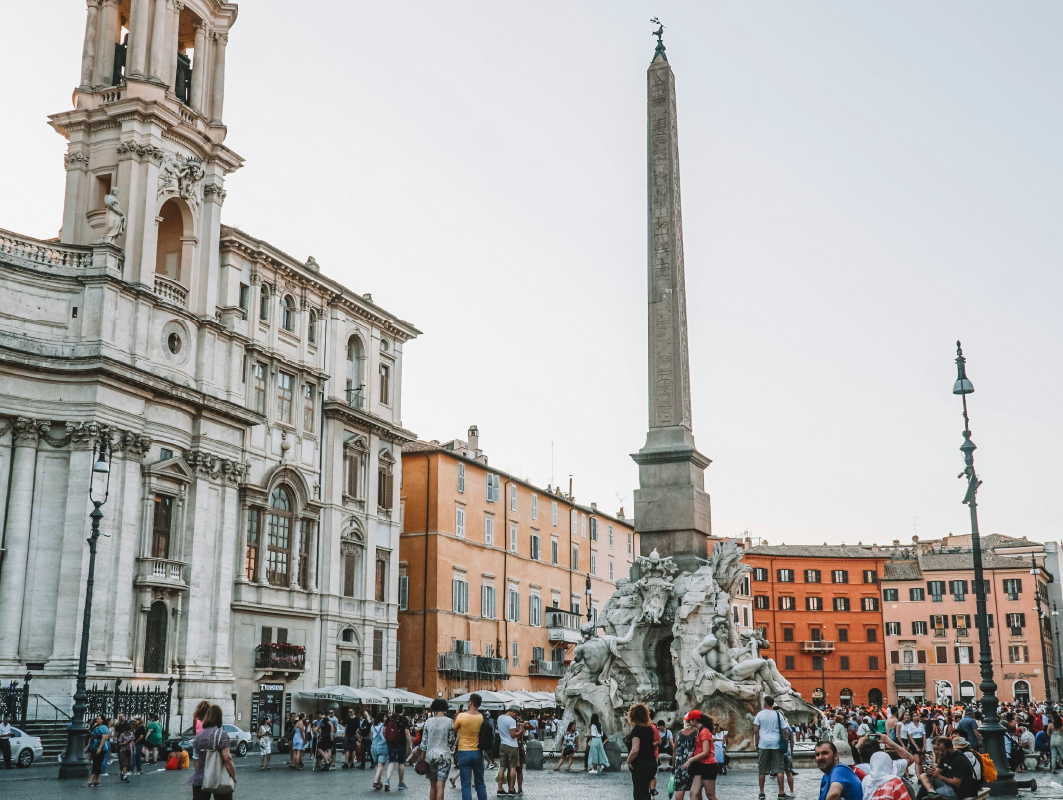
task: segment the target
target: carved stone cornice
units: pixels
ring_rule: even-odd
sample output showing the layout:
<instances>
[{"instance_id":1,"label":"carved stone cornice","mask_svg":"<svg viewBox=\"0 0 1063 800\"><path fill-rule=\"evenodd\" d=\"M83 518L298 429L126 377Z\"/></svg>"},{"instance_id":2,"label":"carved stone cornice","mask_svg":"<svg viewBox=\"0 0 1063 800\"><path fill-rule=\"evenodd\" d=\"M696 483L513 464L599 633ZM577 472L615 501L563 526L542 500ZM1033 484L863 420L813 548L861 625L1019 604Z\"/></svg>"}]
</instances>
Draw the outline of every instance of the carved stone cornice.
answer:
<instances>
[{"instance_id":1,"label":"carved stone cornice","mask_svg":"<svg viewBox=\"0 0 1063 800\"><path fill-rule=\"evenodd\" d=\"M87 170L89 167L89 154L80 152L65 153L64 160L66 170L75 169Z\"/></svg>"},{"instance_id":2,"label":"carved stone cornice","mask_svg":"<svg viewBox=\"0 0 1063 800\"><path fill-rule=\"evenodd\" d=\"M137 462L141 462L150 450L153 440L148 436L128 431L117 431L111 445L112 451L123 454L127 459Z\"/></svg>"},{"instance_id":3,"label":"carved stone cornice","mask_svg":"<svg viewBox=\"0 0 1063 800\"><path fill-rule=\"evenodd\" d=\"M12 428L11 424L6 422L0 421L0 437L6 434Z\"/></svg>"},{"instance_id":4,"label":"carved stone cornice","mask_svg":"<svg viewBox=\"0 0 1063 800\"><path fill-rule=\"evenodd\" d=\"M119 155L121 160L132 159L134 158L139 161L150 160L160 165L167 152L158 147L150 144L141 144L134 142L121 142L116 146L116 151Z\"/></svg>"},{"instance_id":5,"label":"carved stone cornice","mask_svg":"<svg viewBox=\"0 0 1063 800\"><path fill-rule=\"evenodd\" d=\"M65 424L66 433L73 449L91 449L100 438L109 434L108 428L94 421L77 423L69 422Z\"/></svg>"},{"instance_id":6,"label":"carved stone cornice","mask_svg":"<svg viewBox=\"0 0 1063 800\"><path fill-rule=\"evenodd\" d=\"M214 202L221 206L223 205L227 195L227 191L220 186L215 184L211 184L203 187L204 200L210 202Z\"/></svg>"},{"instance_id":7,"label":"carved stone cornice","mask_svg":"<svg viewBox=\"0 0 1063 800\"><path fill-rule=\"evenodd\" d=\"M239 485L249 469L249 465L238 461L223 458L202 450L193 450L186 454L184 458L186 462L195 472L198 477L211 480L224 482L228 485Z\"/></svg>"},{"instance_id":8,"label":"carved stone cornice","mask_svg":"<svg viewBox=\"0 0 1063 800\"><path fill-rule=\"evenodd\" d=\"M40 438L46 434L50 428L51 422L19 417L14 421L14 447L37 447Z\"/></svg>"}]
</instances>

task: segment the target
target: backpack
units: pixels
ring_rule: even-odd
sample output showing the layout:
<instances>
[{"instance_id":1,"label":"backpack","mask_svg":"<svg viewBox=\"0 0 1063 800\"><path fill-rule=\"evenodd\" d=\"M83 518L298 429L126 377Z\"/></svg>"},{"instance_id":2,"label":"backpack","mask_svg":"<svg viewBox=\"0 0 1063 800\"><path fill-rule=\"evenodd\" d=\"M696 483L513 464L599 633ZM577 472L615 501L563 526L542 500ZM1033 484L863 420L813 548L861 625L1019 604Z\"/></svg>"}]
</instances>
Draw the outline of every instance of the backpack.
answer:
<instances>
[{"instance_id":1,"label":"backpack","mask_svg":"<svg viewBox=\"0 0 1063 800\"><path fill-rule=\"evenodd\" d=\"M479 729L478 740L478 749L484 751L490 751L493 749L494 737L494 731L492 721L485 717Z\"/></svg>"},{"instance_id":2,"label":"backpack","mask_svg":"<svg viewBox=\"0 0 1063 800\"><path fill-rule=\"evenodd\" d=\"M987 783L994 782L997 778L997 771L990 756L980 752L974 752L982 764L982 780Z\"/></svg>"},{"instance_id":3,"label":"backpack","mask_svg":"<svg viewBox=\"0 0 1063 800\"><path fill-rule=\"evenodd\" d=\"M384 728L383 734L385 741L389 744L397 744L401 741L401 737L398 724L394 717L390 717L387 721Z\"/></svg>"}]
</instances>

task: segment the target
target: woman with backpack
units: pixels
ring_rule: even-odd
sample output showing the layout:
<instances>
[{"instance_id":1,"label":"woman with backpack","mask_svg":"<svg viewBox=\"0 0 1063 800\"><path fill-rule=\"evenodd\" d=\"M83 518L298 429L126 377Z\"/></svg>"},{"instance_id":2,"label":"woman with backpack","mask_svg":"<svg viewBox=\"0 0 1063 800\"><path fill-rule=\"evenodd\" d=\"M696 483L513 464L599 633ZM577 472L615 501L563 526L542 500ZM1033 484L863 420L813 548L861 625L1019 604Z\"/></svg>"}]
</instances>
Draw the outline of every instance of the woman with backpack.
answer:
<instances>
[{"instance_id":1,"label":"woman with backpack","mask_svg":"<svg viewBox=\"0 0 1063 800\"><path fill-rule=\"evenodd\" d=\"M208 780L217 780L220 776L215 775L205 776L206 771L212 766L208 762L208 754L213 765L214 759L220 758L221 766L234 786L236 782L235 771L230 752L230 740L228 734L222 729L222 709L217 705L210 705L202 718L202 728L193 741L193 749L197 757L195 770L188 784L192 786L192 800L209 800L220 795L231 796L231 792L221 792L215 794L216 786L210 784Z\"/></svg>"}]
</instances>

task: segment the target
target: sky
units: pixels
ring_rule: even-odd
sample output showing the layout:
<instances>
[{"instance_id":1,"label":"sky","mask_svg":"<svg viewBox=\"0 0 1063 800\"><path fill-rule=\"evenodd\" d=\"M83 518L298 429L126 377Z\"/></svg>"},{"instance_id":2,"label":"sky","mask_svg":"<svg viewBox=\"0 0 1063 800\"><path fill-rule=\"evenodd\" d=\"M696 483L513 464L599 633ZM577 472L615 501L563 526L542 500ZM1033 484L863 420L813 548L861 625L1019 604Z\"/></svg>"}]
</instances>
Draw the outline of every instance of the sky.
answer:
<instances>
[{"instance_id":1,"label":"sky","mask_svg":"<svg viewBox=\"0 0 1063 800\"><path fill-rule=\"evenodd\" d=\"M956 340L961 338L976 391L970 400L982 531L1060 540L1060 485L1061 244L1063 5L1050 2L602 2L472 3L255 0L243 2L229 41L226 68L226 142L247 164L228 178L223 219L301 259L313 255L328 274L424 331L404 348L402 423L424 439L462 438L475 423L491 464L543 485L572 480L577 501L631 514L638 475L630 456L643 445L646 429L646 69L654 51L650 17L660 15L677 86L694 427L698 449L714 461L705 472L716 536L748 532L772 543L887 543L970 531L963 498L960 399L951 394ZM3 83L6 191L0 193L0 227L45 238L56 234L61 221L65 142L46 125L47 114L67 110L80 73L85 4L68 0L5 4L0 29L11 79Z\"/></svg>"}]
</instances>

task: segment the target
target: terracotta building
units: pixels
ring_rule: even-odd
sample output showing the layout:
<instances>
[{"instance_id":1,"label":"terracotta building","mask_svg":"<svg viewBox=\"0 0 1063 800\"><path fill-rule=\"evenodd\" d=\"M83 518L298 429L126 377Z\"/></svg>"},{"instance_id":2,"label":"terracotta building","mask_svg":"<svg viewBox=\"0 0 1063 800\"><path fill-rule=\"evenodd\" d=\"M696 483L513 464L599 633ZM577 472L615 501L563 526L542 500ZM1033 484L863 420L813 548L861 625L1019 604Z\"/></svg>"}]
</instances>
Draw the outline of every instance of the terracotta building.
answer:
<instances>
[{"instance_id":1,"label":"terracotta building","mask_svg":"<svg viewBox=\"0 0 1063 800\"><path fill-rule=\"evenodd\" d=\"M545 489L489 466L475 427L469 429L469 441L413 442L404 447L401 495L403 529L399 550L399 665L396 685L430 696L440 693L446 698L481 689L553 691L581 636L578 628L611 597L618 579L627 577L639 544L630 519L603 513L594 505L577 504L571 496L551 487Z\"/></svg>"},{"instance_id":2,"label":"terracotta building","mask_svg":"<svg viewBox=\"0 0 1063 800\"><path fill-rule=\"evenodd\" d=\"M976 698L980 681L979 650L973 558L970 536L950 537L930 542L916 542L910 548L895 547L885 566L883 581L883 616L889 660L890 699L946 697L963 701ZM994 534L983 538L983 566L987 592L987 617L998 697L1003 701L1045 699L1045 660L1049 664L1047 680L1057 687L1048 587L1052 579L1044 567L1044 549L1041 544ZM1042 637L1038 639L1038 595L1041 600Z\"/></svg>"},{"instance_id":3,"label":"terracotta building","mask_svg":"<svg viewBox=\"0 0 1063 800\"><path fill-rule=\"evenodd\" d=\"M815 704L845 705L880 704L887 695L887 670L879 585L888 553L873 549L849 546L761 545L748 548L744 560L753 570L751 577L754 625L764 629L771 646L763 653L775 660L780 671L806 700Z\"/></svg>"}]
</instances>

